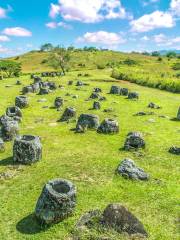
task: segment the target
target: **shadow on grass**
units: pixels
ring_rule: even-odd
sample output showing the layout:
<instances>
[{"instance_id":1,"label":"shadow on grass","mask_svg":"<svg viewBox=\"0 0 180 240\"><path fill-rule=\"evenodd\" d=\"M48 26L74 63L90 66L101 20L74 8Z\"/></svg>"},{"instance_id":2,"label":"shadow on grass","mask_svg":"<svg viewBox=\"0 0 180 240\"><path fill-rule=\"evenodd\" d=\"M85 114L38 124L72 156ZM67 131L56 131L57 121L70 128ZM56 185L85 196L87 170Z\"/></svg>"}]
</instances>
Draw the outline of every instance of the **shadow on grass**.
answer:
<instances>
[{"instance_id":1,"label":"shadow on grass","mask_svg":"<svg viewBox=\"0 0 180 240\"><path fill-rule=\"evenodd\" d=\"M15 165L15 163L13 161L13 157L12 156L7 158L6 158L2 160L0 160L0 166L6 166L11 165Z\"/></svg>"},{"instance_id":2,"label":"shadow on grass","mask_svg":"<svg viewBox=\"0 0 180 240\"><path fill-rule=\"evenodd\" d=\"M47 226L42 227L37 220L34 214L30 214L19 221L16 226L17 231L18 231L23 234L27 234L31 235L36 234L40 232L42 232L48 229L48 227Z\"/></svg>"}]
</instances>

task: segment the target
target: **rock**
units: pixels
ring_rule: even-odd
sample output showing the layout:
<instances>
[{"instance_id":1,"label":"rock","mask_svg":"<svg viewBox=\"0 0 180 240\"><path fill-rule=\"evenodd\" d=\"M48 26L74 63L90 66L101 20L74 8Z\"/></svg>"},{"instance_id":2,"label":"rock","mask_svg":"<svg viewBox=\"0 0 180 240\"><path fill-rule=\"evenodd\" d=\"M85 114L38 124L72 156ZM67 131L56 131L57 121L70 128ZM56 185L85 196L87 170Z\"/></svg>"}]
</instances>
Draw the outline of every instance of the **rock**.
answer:
<instances>
[{"instance_id":1,"label":"rock","mask_svg":"<svg viewBox=\"0 0 180 240\"><path fill-rule=\"evenodd\" d=\"M22 84L20 80L17 80L16 83L16 85L21 85Z\"/></svg>"},{"instance_id":2,"label":"rock","mask_svg":"<svg viewBox=\"0 0 180 240\"><path fill-rule=\"evenodd\" d=\"M2 138L0 138L0 152L4 152L5 150L5 146L4 142Z\"/></svg>"},{"instance_id":3,"label":"rock","mask_svg":"<svg viewBox=\"0 0 180 240\"><path fill-rule=\"evenodd\" d=\"M132 132L128 133L124 146L124 149L127 150L142 148L145 148L145 142L143 138L142 139L142 134L138 132Z\"/></svg>"},{"instance_id":4,"label":"rock","mask_svg":"<svg viewBox=\"0 0 180 240\"><path fill-rule=\"evenodd\" d=\"M176 155L180 155L180 147L179 147L174 146L170 148L169 151L171 153Z\"/></svg>"},{"instance_id":5,"label":"rock","mask_svg":"<svg viewBox=\"0 0 180 240\"><path fill-rule=\"evenodd\" d=\"M101 108L100 103L95 101L93 104L93 109L98 110Z\"/></svg>"},{"instance_id":6,"label":"rock","mask_svg":"<svg viewBox=\"0 0 180 240\"><path fill-rule=\"evenodd\" d=\"M148 108L156 109L160 109L161 107L152 102L150 102L148 106Z\"/></svg>"},{"instance_id":7,"label":"rock","mask_svg":"<svg viewBox=\"0 0 180 240\"><path fill-rule=\"evenodd\" d=\"M20 136L15 139L13 147L13 158L14 162L18 163L25 164L29 165L35 162L40 160L42 157L42 146L40 140L41 139L37 136L27 135L22 135L24 136Z\"/></svg>"},{"instance_id":8,"label":"rock","mask_svg":"<svg viewBox=\"0 0 180 240\"><path fill-rule=\"evenodd\" d=\"M1 129L2 139L5 141L12 141L14 138L15 137L18 135L19 131L19 126L17 121L11 120L6 120L8 121L4 121L2 126Z\"/></svg>"},{"instance_id":9,"label":"rock","mask_svg":"<svg viewBox=\"0 0 180 240\"><path fill-rule=\"evenodd\" d=\"M81 81L77 81L76 86L83 86L85 84Z\"/></svg>"},{"instance_id":10,"label":"rock","mask_svg":"<svg viewBox=\"0 0 180 240\"><path fill-rule=\"evenodd\" d=\"M136 92L129 92L128 97L128 99L139 99L139 94Z\"/></svg>"},{"instance_id":11,"label":"rock","mask_svg":"<svg viewBox=\"0 0 180 240\"><path fill-rule=\"evenodd\" d=\"M129 211L123 206L119 204L114 204L109 204L106 208L103 213L103 221L105 226L112 228L119 233L126 232L130 235L136 234L140 234L146 237L148 236L148 235L142 223Z\"/></svg>"},{"instance_id":12,"label":"rock","mask_svg":"<svg viewBox=\"0 0 180 240\"><path fill-rule=\"evenodd\" d=\"M106 97L102 96L100 96L99 99L99 101L103 101L107 100Z\"/></svg>"},{"instance_id":13,"label":"rock","mask_svg":"<svg viewBox=\"0 0 180 240\"><path fill-rule=\"evenodd\" d=\"M119 132L119 125L117 121L112 119L105 119L100 125L97 131L98 133L111 134L115 134Z\"/></svg>"},{"instance_id":14,"label":"rock","mask_svg":"<svg viewBox=\"0 0 180 240\"><path fill-rule=\"evenodd\" d=\"M67 121L71 119L76 117L76 109L71 107L67 107L64 112L60 120L60 121L64 122L62 121Z\"/></svg>"},{"instance_id":15,"label":"rock","mask_svg":"<svg viewBox=\"0 0 180 240\"><path fill-rule=\"evenodd\" d=\"M94 92L98 93L102 92L102 89L97 87L95 89L94 87Z\"/></svg>"},{"instance_id":16,"label":"rock","mask_svg":"<svg viewBox=\"0 0 180 240\"><path fill-rule=\"evenodd\" d=\"M154 112L139 112L133 115L136 116L141 116L150 115L154 115Z\"/></svg>"},{"instance_id":17,"label":"rock","mask_svg":"<svg viewBox=\"0 0 180 240\"><path fill-rule=\"evenodd\" d=\"M110 94L118 94L119 95L121 91L121 88L118 86L112 86L110 92Z\"/></svg>"},{"instance_id":18,"label":"rock","mask_svg":"<svg viewBox=\"0 0 180 240\"><path fill-rule=\"evenodd\" d=\"M99 126L99 117L97 115L91 114L81 114L78 120L76 127L76 132L82 132L86 129L88 129L97 130L97 129Z\"/></svg>"},{"instance_id":19,"label":"rock","mask_svg":"<svg viewBox=\"0 0 180 240\"><path fill-rule=\"evenodd\" d=\"M179 107L177 115L177 120L180 120L180 107Z\"/></svg>"},{"instance_id":20,"label":"rock","mask_svg":"<svg viewBox=\"0 0 180 240\"><path fill-rule=\"evenodd\" d=\"M15 99L15 106L21 109L26 108L29 106L29 102L27 97L25 96L17 96Z\"/></svg>"},{"instance_id":21,"label":"rock","mask_svg":"<svg viewBox=\"0 0 180 240\"><path fill-rule=\"evenodd\" d=\"M148 180L149 178L148 174L142 169L136 166L133 160L129 159L124 159L120 164L117 169L118 174L122 175L123 177L128 178L134 180Z\"/></svg>"},{"instance_id":22,"label":"rock","mask_svg":"<svg viewBox=\"0 0 180 240\"><path fill-rule=\"evenodd\" d=\"M128 96L129 91L128 88L121 88L120 93L120 95L124 96Z\"/></svg>"},{"instance_id":23,"label":"rock","mask_svg":"<svg viewBox=\"0 0 180 240\"><path fill-rule=\"evenodd\" d=\"M40 84L39 83L35 83L31 85L32 89L33 89L33 93L37 93L38 92L40 88Z\"/></svg>"},{"instance_id":24,"label":"rock","mask_svg":"<svg viewBox=\"0 0 180 240\"><path fill-rule=\"evenodd\" d=\"M98 210L92 210L88 212L81 216L81 217L76 224L76 228L79 229L81 229L85 227L89 228L93 228L95 223L100 222L101 217L101 213L102 214L100 210L96 209Z\"/></svg>"},{"instance_id":25,"label":"rock","mask_svg":"<svg viewBox=\"0 0 180 240\"><path fill-rule=\"evenodd\" d=\"M78 99L79 96L77 95L73 95L72 98L77 99Z\"/></svg>"},{"instance_id":26,"label":"rock","mask_svg":"<svg viewBox=\"0 0 180 240\"><path fill-rule=\"evenodd\" d=\"M22 113L19 107L15 106L11 106L13 107L8 107L6 110L6 115L11 118L16 118L14 117L22 118Z\"/></svg>"},{"instance_id":27,"label":"rock","mask_svg":"<svg viewBox=\"0 0 180 240\"><path fill-rule=\"evenodd\" d=\"M49 88L45 87L41 87L39 93L39 95L45 95L50 93L50 92Z\"/></svg>"},{"instance_id":28,"label":"rock","mask_svg":"<svg viewBox=\"0 0 180 240\"><path fill-rule=\"evenodd\" d=\"M63 106L64 102L64 101L65 100L60 97L56 97L55 101L54 102L54 107L58 109Z\"/></svg>"},{"instance_id":29,"label":"rock","mask_svg":"<svg viewBox=\"0 0 180 240\"><path fill-rule=\"evenodd\" d=\"M39 198L37 202L35 210L35 214L37 218L41 223L48 224L58 223L59 222L70 216L74 211L74 209L76 205L76 187L69 181L62 179L57 179L49 181L46 185L45 185Z\"/></svg>"},{"instance_id":30,"label":"rock","mask_svg":"<svg viewBox=\"0 0 180 240\"><path fill-rule=\"evenodd\" d=\"M92 99L98 99L99 98L99 94L97 92L93 92L90 96L89 98Z\"/></svg>"},{"instance_id":31,"label":"rock","mask_svg":"<svg viewBox=\"0 0 180 240\"><path fill-rule=\"evenodd\" d=\"M22 93L24 94L31 93L35 92L34 91L32 86L25 86L24 88L23 86Z\"/></svg>"},{"instance_id":32,"label":"rock","mask_svg":"<svg viewBox=\"0 0 180 240\"><path fill-rule=\"evenodd\" d=\"M68 80L68 85L73 85L73 81L71 79L69 82Z\"/></svg>"}]
</instances>

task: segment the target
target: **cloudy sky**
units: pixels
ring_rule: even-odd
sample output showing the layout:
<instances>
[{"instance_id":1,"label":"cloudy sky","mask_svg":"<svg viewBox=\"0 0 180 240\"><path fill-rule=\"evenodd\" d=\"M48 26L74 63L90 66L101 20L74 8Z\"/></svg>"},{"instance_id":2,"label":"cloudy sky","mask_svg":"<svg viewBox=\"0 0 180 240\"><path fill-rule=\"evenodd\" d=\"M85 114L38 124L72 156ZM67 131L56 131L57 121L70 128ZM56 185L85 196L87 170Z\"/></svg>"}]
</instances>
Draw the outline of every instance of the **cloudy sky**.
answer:
<instances>
[{"instance_id":1,"label":"cloudy sky","mask_svg":"<svg viewBox=\"0 0 180 240\"><path fill-rule=\"evenodd\" d=\"M88 46L94 46L124 51L150 51L164 49L180 49L180 0L29 0L25 1L21 0L0 0L0 57L20 54L34 49L38 49L42 43L50 42L56 45L60 44L65 46L74 45L77 47Z\"/></svg>"}]
</instances>

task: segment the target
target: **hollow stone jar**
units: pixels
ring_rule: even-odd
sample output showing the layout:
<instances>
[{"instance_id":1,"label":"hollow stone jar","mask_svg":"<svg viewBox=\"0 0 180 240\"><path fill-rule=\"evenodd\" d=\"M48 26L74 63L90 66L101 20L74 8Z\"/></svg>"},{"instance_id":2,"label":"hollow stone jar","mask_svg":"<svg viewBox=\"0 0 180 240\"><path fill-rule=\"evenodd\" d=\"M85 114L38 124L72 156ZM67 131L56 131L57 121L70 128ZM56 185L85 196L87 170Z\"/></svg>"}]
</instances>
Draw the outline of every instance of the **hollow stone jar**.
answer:
<instances>
[{"instance_id":1,"label":"hollow stone jar","mask_svg":"<svg viewBox=\"0 0 180 240\"><path fill-rule=\"evenodd\" d=\"M76 205L76 188L70 181L62 179L53 179L55 180L50 180L44 187L40 196L37 202L35 210L35 214L38 219L42 223L46 224L50 224L57 223L63 220L72 214Z\"/></svg>"}]
</instances>

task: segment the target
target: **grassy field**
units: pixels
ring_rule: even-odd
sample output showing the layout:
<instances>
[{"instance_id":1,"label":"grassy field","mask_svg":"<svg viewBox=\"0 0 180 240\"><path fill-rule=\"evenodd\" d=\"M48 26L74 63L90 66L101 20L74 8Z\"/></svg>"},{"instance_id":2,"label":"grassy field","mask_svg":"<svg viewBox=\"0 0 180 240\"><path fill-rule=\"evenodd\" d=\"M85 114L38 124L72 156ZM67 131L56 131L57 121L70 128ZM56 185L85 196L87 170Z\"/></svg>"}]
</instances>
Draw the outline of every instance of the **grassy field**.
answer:
<instances>
[{"instance_id":1,"label":"grassy field","mask_svg":"<svg viewBox=\"0 0 180 240\"><path fill-rule=\"evenodd\" d=\"M6 143L6 151L0 155L0 172L10 173L12 178L0 180L0 197L1 207L0 216L1 220L0 227L0 239L12 240L62 240L71 239L71 233L76 222L83 213L89 210L98 208L103 209L109 203L118 202L123 204L137 216L143 223L149 234L149 240L178 240L178 232L177 225L178 197L179 191L177 183L178 179L179 157L168 153L168 149L173 145L179 145L180 137L180 122L171 121L167 118L161 118L160 115L164 115L170 118L176 116L180 101L180 95L152 89L121 81L111 82L115 80L110 77L110 70L93 70L88 72L92 76L80 79L90 84L77 91L75 85L67 86L67 80L77 80L77 71L70 72L66 77L54 79L59 84L64 85L64 89L58 89L54 92L44 97L34 94L29 94L30 107L23 110L23 120L21 124L20 134L32 134L41 136L43 147L43 160L31 166L14 166L12 160L12 143ZM63 178L71 180L78 188L77 206L74 216L45 230L41 230L33 216L35 205L45 183L49 180L56 178ZM69 130L75 127L75 122L69 123L56 123L62 113L51 108L56 96L61 96L66 100L63 111L67 105L76 107L78 115L82 113L93 113L98 115L102 121L106 116L117 119L120 125L120 133L116 135L102 135L92 131L88 131L84 134L77 134ZM115 170L120 161L126 157L132 158L141 167L150 174L151 178L148 182L129 181L115 175ZM1 82L0 91L0 99L1 105L0 114L4 113L7 106L13 105L15 97L19 94L22 87L15 85L16 79L8 79ZM128 131L141 131L144 135L147 145L146 149L139 154L120 150L123 146ZM137 101L132 101L120 96L109 95L108 93L112 84L116 84L139 92L141 98ZM103 89L102 95L107 97L107 101L102 102L102 109L98 111L90 110L94 101L86 101L95 86ZM159 110L155 110L155 115L151 116L136 117L132 114L141 111L148 111L147 106L151 101L163 107ZM30 65L26 64L24 56L24 72L32 71L32 67L38 71L44 69L33 60ZM28 75L21 77L24 86L31 82ZM110 113L103 112L104 108L112 107L114 111ZM74 99L70 96L66 96L67 93L78 95L79 99ZM113 239L127 239L125 237L115 234ZM46 102L38 103L37 99L46 98ZM99 239L94 237L88 238L87 236L83 239ZM9 88L4 88L8 84L13 86ZM90 233L96 237L98 234Z\"/></svg>"}]
</instances>

